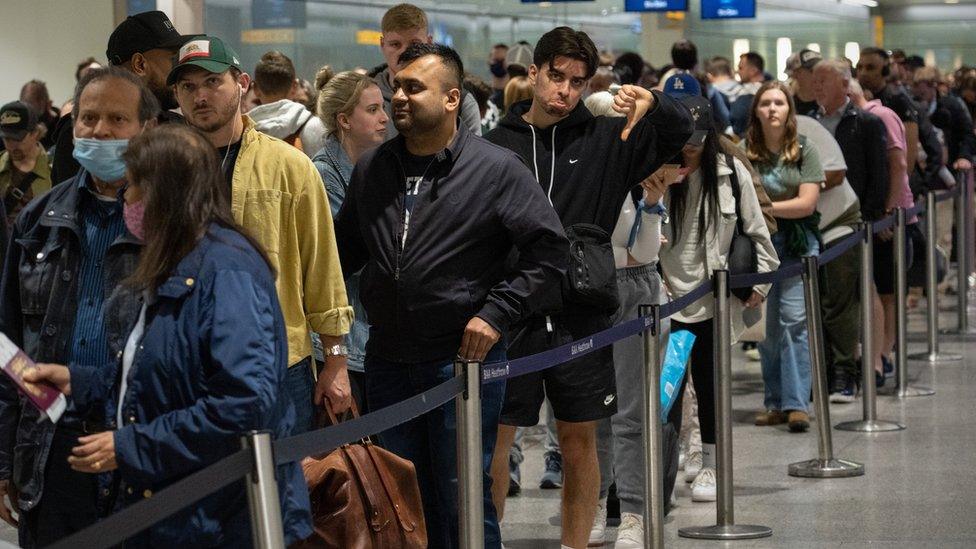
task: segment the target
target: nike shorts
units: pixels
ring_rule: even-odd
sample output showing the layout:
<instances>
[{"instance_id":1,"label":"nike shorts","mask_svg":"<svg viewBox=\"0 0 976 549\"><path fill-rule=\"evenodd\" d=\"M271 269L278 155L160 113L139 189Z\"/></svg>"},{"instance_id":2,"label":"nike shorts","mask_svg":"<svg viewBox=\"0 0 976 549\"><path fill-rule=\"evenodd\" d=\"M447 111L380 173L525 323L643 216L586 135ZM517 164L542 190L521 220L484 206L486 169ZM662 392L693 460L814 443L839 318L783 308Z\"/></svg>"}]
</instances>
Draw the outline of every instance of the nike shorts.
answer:
<instances>
[{"instance_id":1,"label":"nike shorts","mask_svg":"<svg viewBox=\"0 0 976 549\"><path fill-rule=\"evenodd\" d=\"M500 419L500 424L526 427L538 424L541 406L545 398L549 399L556 419L565 422L587 422L611 417L617 410L613 348L609 346L563 364L507 380L505 399ZM542 352L583 338L610 327L611 321L609 317L601 315L594 317L559 316L552 319L553 331L548 332L545 319L531 319L515 330L508 349L509 360Z\"/></svg>"}]
</instances>

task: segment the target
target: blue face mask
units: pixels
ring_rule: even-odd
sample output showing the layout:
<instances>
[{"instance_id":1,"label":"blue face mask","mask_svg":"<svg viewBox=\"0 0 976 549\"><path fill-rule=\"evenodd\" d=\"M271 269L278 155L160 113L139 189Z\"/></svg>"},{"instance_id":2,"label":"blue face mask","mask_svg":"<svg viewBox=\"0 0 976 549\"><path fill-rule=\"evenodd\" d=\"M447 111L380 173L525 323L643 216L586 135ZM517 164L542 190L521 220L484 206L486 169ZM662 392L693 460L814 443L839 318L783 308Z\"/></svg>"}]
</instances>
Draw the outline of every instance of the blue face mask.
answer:
<instances>
[{"instance_id":1,"label":"blue face mask","mask_svg":"<svg viewBox=\"0 0 976 549\"><path fill-rule=\"evenodd\" d=\"M112 182L120 180L125 176L126 166L121 155L129 144L129 139L102 140L75 137L74 142L73 156L84 169L100 180L106 182Z\"/></svg>"}]
</instances>

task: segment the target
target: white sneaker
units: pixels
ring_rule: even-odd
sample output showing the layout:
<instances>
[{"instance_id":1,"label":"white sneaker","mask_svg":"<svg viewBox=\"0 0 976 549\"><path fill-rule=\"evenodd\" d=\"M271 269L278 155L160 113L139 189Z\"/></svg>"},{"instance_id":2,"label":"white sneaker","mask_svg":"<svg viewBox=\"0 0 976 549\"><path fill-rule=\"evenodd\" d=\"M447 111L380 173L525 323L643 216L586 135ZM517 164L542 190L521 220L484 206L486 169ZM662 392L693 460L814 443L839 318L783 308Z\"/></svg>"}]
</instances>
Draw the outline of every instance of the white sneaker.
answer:
<instances>
[{"instance_id":1,"label":"white sneaker","mask_svg":"<svg viewBox=\"0 0 976 549\"><path fill-rule=\"evenodd\" d=\"M692 484L692 501L697 502L712 502L716 501L716 482L715 469L708 467L702 469Z\"/></svg>"},{"instance_id":2,"label":"white sneaker","mask_svg":"<svg viewBox=\"0 0 976 549\"><path fill-rule=\"evenodd\" d=\"M685 477L685 482L690 483L694 481L702 469L703 457L701 450L694 450L689 452L686 458L684 469Z\"/></svg>"},{"instance_id":3,"label":"white sneaker","mask_svg":"<svg viewBox=\"0 0 976 549\"><path fill-rule=\"evenodd\" d=\"M760 353L758 348L752 348L745 351L744 352L745 355L750 361L757 362L761 360Z\"/></svg>"},{"instance_id":4,"label":"white sneaker","mask_svg":"<svg viewBox=\"0 0 976 549\"><path fill-rule=\"evenodd\" d=\"M588 543L588 547L601 547L605 545L605 538L607 519L607 499L602 499L598 501L596 512L590 534Z\"/></svg>"},{"instance_id":5,"label":"white sneaker","mask_svg":"<svg viewBox=\"0 0 976 549\"><path fill-rule=\"evenodd\" d=\"M684 469L687 457L687 453L684 449L680 449L678 459L678 470L682 470Z\"/></svg>"},{"instance_id":6,"label":"white sneaker","mask_svg":"<svg viewBox=\"0 0 976 549\"><path fill-rule=\"evenodd\" d=\"M621 514L621 521L617 533L617 538L613 549L644 549L644 530L642 516L637 514L625 512Z\"/></svg>"}]
</instances>

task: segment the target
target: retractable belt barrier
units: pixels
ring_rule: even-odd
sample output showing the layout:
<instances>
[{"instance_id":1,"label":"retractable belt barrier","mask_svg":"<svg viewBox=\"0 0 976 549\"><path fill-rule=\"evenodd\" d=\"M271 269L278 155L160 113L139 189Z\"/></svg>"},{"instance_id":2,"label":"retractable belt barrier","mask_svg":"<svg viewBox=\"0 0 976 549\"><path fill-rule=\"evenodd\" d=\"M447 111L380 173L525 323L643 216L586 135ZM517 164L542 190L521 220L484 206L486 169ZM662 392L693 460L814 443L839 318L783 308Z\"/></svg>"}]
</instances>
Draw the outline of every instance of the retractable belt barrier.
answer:
<instances>
[{"instance_id":1,"label":"retractable belt barrier","mask_svg":"<svg viewBox=\"0 0 976 549\"><path fill-rule=\"evenodd\" d=\"M241 450L182 479L144 500L120 511L94 525L51 545L56 549L67 549L77 547L108 547L113 546L236 481L244 479L255 466L253 454L246 450ZM465 386L465 377L458 376L422 393L393 405L336 425L274 441L275 463L279 465L298 461L307 456L321 455L343 445L355 442L409 421L451 401L463 393ZM493 383L550 368L609 346L618 341L643 333L654 324L651 316L642 316L581 339L541 353L500 363L482 365L482 383ZM730 275L728 288L743 288L772 283L801 275L804 271L804 263L797 261L784 265L772 272ZM713 293L713 280L707 280L686 295L659 307L659 317L662 321L698 300ZM823 266L859 244L865 237L864 229L859 229L838 242L819 255L817 265ZM870 232L875 233L893 228L897 222L897 215L893 214L873 224ZM937 202L953 199L961 192L961 185L936 195ZM923 202L904 212L909 217L925 212L926 208Z\"/></svg>"}]
</instances>

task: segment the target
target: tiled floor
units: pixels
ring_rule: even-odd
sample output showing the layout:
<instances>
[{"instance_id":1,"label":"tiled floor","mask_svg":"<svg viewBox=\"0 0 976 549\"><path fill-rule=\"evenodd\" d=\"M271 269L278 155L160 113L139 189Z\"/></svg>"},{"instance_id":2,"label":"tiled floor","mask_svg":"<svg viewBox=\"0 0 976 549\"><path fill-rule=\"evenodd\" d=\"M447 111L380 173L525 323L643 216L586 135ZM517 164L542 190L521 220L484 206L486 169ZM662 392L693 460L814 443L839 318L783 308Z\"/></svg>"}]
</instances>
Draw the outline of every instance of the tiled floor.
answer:
<instances>
[{"instance_id":1,"label":"tiled floor","mask_svg":"<svg viewBox=\"0 0 976 549\"><path fill-rule=\"evenodd\" d=\"M817 457L817 438L814 431L801 435L791 434L783 427L753 427L752 416L762 405L762 387L759 362L749 362L736 350L733 361L733 421L735 493L735 522L742 524L761 524L773 529L773 537L754 541L720 542L678 538L679 527L715 524L715 504L691 503L689 485L679 481L677 491L678 505L666 519L665 535L667 547L861 547L872 545L887 547L976 547L976 425L973 421L976 390L976 339L965 340L948 336L941 338L942 350L966 354L965 361L932 366L917 362L909 362L909 380L936 389L936 396L899 400L889 396L878 397L878 417L904 423L908 428L902 432L866 434L832 430L836 456L864 463L864 477L821 480L789 477L786 470L789 463ZM537 489L542 467L541 436L530 437L523 469L523 490L521 496L508 499L502 538L509 549L559 548L559 491ZM861 418L861 399L852 404L831 405L831 423ZM925 350L922 311L912 313L910 353ZM940 318L941 326L955 327L955 312L944 311ZM612 547L616 531L608 529L608 547Z\"/></svg>"}]
</instances>

